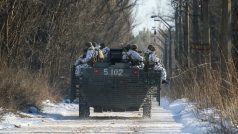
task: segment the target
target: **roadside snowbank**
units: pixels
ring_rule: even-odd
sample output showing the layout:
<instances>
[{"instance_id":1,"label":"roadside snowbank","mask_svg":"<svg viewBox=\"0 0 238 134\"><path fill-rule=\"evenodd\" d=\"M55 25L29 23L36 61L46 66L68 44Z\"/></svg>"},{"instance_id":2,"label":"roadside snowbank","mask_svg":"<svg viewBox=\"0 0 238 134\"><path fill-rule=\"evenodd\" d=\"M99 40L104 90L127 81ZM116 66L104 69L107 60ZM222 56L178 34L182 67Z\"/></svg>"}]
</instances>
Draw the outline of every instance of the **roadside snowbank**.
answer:
<instances>
[{"instance_id":1,"label":"roadside snowbank","mask_svg":"<svg viewBox=\"0 0 238 134\"><path fill-rule=\"evenodd\" d=\"M43 115L47 117L48 118L55 120L57 120L61 119L65 116L69 115L73 112L78 111L78 104L70 103L66 100L60 103L58 103L56 104L51 102L47 100L43 102L44 107L43 108Z\"/></svg>"},{"instance_id":2,"label":"roadside snowbank","mask_svg":"<svg viewBox=\"0 0 238 134\"><path fill-rule=\"evenodd\" d=\"M228 119L223 119L222 120L221 115L217 114L220 112L215 109L216 108L197 109L194 104L190 102L186 99L179 99L174 101L170 101L168 97L162 97L161 100L161 106L166 109L171 111L175 117L175 121L178 122L182 123L185 127L184 132L195 133L238 133L238 126L235 127L233 123Z\"/></svg>"},{"instance_id":3,"label":"roadside snowbank","mask_svg":"<svg viewBox=\"0 0 238 134\"><path fill-rule=\"evenodd\" d=\"M180 99L170 102L168 98L164 97L162 97L161 100L161 106L166 109L171 111L173 114L176 122L179 122L183 124L184 126L184 132L197 134L206 133L211 129L211 124L207 121L200 118L200 114L203 115L203 118L209 118L210 115L213 114L213 110L212 109L208 109L203 111L202 114L198 111L197 111L195 106L191 103L189 103L187 99Z\"/></svg>"},{"instance_id":4,"label":"roadside snowbank","mask_svg":"<svg viewBox=\"0 0 238 134\"><path fill-rule=\"evenodd\" d=\"M0 129L6 129L19 128L23 126L27 126L35 124L39 124L42 121L41 118L40 118L36 116L30 117L21 117L18 115L16 115L12 113L8 113L4 115L2 119L3 119L3 120L0 125Z\"/></svg>"},{"instance_id":5,"label":"roadside snowbank","mask_svg":"<svg viewBox=\"0 0 238 134\"><path fill-rule=\"evenodd\" d=\"M44 122L48 120L58 120L71 113L69 112L71 111L75 111L75 109L78 109L78 105L76 104L70 104L64 101L65 102L57 103L58 104L53 103L48 100L47 100L43 102L43 108L41 113L26 113L20 112L16 114L12 113L8 113L4 114L1 118L0 126L0 130L3 129L9 129L18 128L26 126L30 126L38 124L40 125L41 122Z\"/></svg>"}]
</instances>

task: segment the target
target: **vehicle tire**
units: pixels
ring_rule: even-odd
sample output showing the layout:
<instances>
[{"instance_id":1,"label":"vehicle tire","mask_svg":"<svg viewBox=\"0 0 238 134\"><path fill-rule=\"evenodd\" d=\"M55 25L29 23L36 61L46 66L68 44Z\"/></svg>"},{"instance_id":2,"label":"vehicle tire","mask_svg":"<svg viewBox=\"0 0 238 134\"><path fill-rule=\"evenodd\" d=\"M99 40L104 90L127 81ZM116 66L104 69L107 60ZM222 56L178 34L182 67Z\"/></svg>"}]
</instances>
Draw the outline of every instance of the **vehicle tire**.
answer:
<instances>
[{"instance_id":1,"label":"vehicle tire","mask_svg":"<svg viewBox=\"0 0 238 134\"><path fill-rule=\"evenodd\" d=\"M71 80L70 95L70 102L72 103L76 98L76 88L75 79L76 81L75 72L75 66L72 66L71 71Z\"/></svg>"},{"instance_id":2,"label":"vehicle tire","mask_svg":"<svg viewBox=\"0 0 238 134\"><path fill-rule=\"evenodd\" d=\"M145 101L143 107L143 118L151 118L151 103L152 105L151 100L151 95L148 95L145 99Z\"/></svg>"},{"instance_id":3,"label":"vehicle tire","mask_svg":"<svg viewBox=\"0 0 238 134\"><path fill-rule=\"evenodd\" d=\"M87 104L87 103L82 104L84 103L79 103L79 118L84 119L85 119L89 118L90 114L90 108Z\"/></svg>"},{"instance_id":4,"label":"vehicle tire","mask_svg":"<svg viewBox=\"0 0 238 134\"><path fill-rule=\"evenodd\" d=\"M157 86L157 92L156 99L158 103L159 107L160 105L160 86Z\"/></svg>"}]
</instances>

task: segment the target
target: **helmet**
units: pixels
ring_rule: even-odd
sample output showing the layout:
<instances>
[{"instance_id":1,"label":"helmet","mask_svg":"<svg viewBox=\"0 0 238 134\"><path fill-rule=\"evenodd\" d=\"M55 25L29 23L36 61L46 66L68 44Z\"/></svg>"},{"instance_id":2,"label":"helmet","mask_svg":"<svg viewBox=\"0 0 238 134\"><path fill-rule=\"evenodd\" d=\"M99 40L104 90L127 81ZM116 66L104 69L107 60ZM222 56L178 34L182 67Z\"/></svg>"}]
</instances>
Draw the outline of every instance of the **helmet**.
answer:
<instances>
[{"instance_id":1,"label":"helmet","mask_svg":"<svg viewBox=\"0 0 238 134\"><path fill-rule=\"evenodd\" d=\"M149 50L154 51L155 51L155 47L153 45L149 45L148 48Z\"/></svg>"},{"instance_id":2,"label":"helmet","mask_svg":"<svg viewBox=\"0 0 238 134\"><path fill-rule=\"evenodd\" d=\"M98 45L96 44L98 43L94 42L91 44L95 47Z\"/></svg>"},{"instance_id":3,"label":"helmet","mask_svg":"<svg viewBox=\"0 0 238 134\"><path fill-rule=\"evenodd\" d=\"M88 46L88 48L93 46L91 42L87 42L85 45L87 48Z\"/></svg>"},{"instance_id":4,"label":"helmet","mask_svg":"<svg viewBox=\"0 0 238 134\"><path fill-rule=\"evenodd\" d=\"M100 49L101 49L105 48L105 44L103 43L100 44Z\"/></svg>"},{"instance_id":5,"label":"helmet","mask_svg":"<svg viewBox=\"0 0 238 134\"><path fill-rule=\"evenodd\" d=\"M149 49L154 46L151 44L147 47Z\"/></svg>"},{"instance_id":6,"label":"helmet","mask_svg":"<svg viewBox=\"0 0 238 134\"><path fill-rule=\"evenodd\" d=\"M126 44L125 50L128 51L131 49L131 45L129 43L127 46Z\"/></svg>"},{"instance_id":7,"label":"helmet","mask_svg":"<svg viewBox=\"0 0 238 134\"><path fill-rule=\"evenodd\" d=\"M134 45L131 46L132 51L133 50L137 50L138 46L134 44Z\"/></svg>"}]
</instances>

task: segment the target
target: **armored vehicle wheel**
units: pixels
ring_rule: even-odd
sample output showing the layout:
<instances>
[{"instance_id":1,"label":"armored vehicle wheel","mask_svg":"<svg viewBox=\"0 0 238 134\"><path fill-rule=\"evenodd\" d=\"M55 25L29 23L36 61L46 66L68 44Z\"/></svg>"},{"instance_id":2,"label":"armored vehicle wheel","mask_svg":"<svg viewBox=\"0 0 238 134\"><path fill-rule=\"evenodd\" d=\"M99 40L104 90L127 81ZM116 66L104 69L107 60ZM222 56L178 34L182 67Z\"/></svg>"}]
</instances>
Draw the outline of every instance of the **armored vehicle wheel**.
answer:
<instances>
[{"instance_id":1,"label":"armored vehicle wheel","mask_svg":"<svg viewBox=\"0 0 238 134\"><path fill-rule=\"evenodd\" d=\"M75 72L75 66L72 66L71 71L71 80L70 95L70 101L73 102L76 98L76 84L75 79L76 81Z\"/></svg>"},{"instance_id":2,"label":"armored vehicle wheel","mask_svg":"<svg viewBox=\"0 0 238 134\"><path fill-rule=\"evenodd\" d=\"M86 104L88 103L81 104L83 103L79 103L79 117L85 119L89 117L90 113L90 107Z\"/></svg>"},{"instance_id":3,"label":"armored vehicle wheel","mask_svg":"<svg viewBox=\"0 0 238 134\"><path fill-rule=\"evenodd\" d=\"M151 95L148 95L145 99L145 101L143 107L143 118L151 118Z\"/></svg>"},{"instance_id":4,"label":"armored vehicle wheel","mask_svg":"<svg viewBox=\"0 0 238 134\"><path fill-rule=\"evenodd\" d=\"M83 119L85 119L89 117L90 115L90 108L87 102L81 93L79 96L79 117Z\"/></svg>"},{"instance_id":5,"label":"armored vehicle wheel","mask_svg":"<svg viewBox=\"0 0 238 134\"><path fill-rule=\"evenodd\" d=\"M160 107L160 88L161 87L157 86L157 94L156 99Z\"/></svg>"},{"instance_id":6,"label":"armored vehicle wheel","mask_svg":"<svg viewBox=\"0 0 238 134\"><path fill-rule=\"evenodd\" d=\"M70 101L71 103L75 101L74 100L76 99L76 87L72 85L70 91Z\"/></svg>"}]
</instances>

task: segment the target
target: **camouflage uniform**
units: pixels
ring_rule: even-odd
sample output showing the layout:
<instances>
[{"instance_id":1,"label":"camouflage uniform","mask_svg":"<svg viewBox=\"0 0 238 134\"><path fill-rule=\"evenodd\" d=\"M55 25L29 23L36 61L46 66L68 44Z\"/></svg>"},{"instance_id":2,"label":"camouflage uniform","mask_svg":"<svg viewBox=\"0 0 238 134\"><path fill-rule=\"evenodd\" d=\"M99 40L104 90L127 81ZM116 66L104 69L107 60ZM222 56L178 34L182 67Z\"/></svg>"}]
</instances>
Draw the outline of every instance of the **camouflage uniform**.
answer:
<instances>
[{"instance_id":1,"label":"camouflage uniform","mask_svg":"<svg viewBox=\"0 0 238 134\"><path fill-rule=\"evenodd\" d=\"M105 46L102 50L105 57L106 58L107 58L110 51L110 48L106 47Z\"/></svg>"},{"instance_id":2,"label":"camouflage uniform","mask_svg":"<svg viewBox=\"0 0 238 134\"><path fill-rule=\"evenodd\" d=\"M148 61L149 59L148 63L149 61L149 66L152 66L154 70L161 70L162 76L161 80L162 78L162 80L166 80L167 76L166 70L165 69L161 63L160 59L158 58L155 52L156 51L152 51L148 50L145 52L149 54L149 56Z\"/></svg>"},{"instance_id":3,"label":"camouflage uniform","mask_svg":"<svg viewBox=\"0 0 238 134\"><path fill-rule=\"evenodd\" d=\"M130 56L132 52L132 50L127 50L129 51L124 51L122 54L122 58L124 61L128 61L128 63L130 59L129 55Z\"/></svg>"},{"instance_id":4,"label":"camouflage uniform","mask_svg":"<svg viewBox=\"0 0 238 134\"><path fill-rule=\"evenodd\" d=\"M76 66L75 74L76 76L80 76L81 74L81 70L82 68L86 68L90 67L89 63L95 56L95 50L93 46L92 46L87 49L87 53L86 53L85 57L81 57L77 60L75 64Z\"/></svg>"},{"instance_id":5,"label":"camouflage uniform","mask_svg":"<svg viewBox=\"0 0 238 134\"><path fill-rule=\"evenodd\" d=\"M122 59L128 61L129 61L130 64L134 67L140 68L144 68L144 66L143 62L144 58L137 52L133 50L129 50L128 52L123 52L123 56Z\"/></svg>"}]
</instances>

